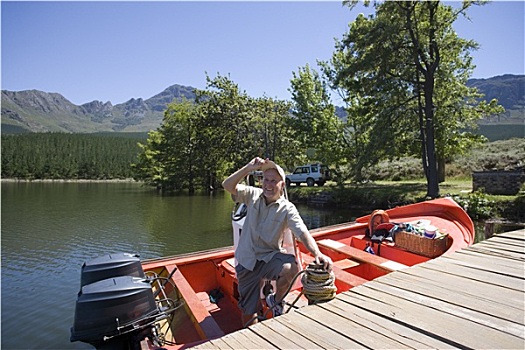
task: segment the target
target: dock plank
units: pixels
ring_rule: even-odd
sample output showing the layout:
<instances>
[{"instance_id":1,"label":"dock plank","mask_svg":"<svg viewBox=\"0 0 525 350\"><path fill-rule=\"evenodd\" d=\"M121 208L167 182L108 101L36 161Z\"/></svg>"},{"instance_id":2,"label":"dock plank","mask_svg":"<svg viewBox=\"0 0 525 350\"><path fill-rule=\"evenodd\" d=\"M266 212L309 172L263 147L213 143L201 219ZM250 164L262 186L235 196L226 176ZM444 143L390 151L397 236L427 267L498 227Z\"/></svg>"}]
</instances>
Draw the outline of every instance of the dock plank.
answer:
<instances>
[{"instance_id":1,"label":"dock plank","mask_svg":"<svg viewBox=\"0 0 525 350\"><path fill-rule=\"evenodd\" d=\"M525 229L521 229L519 230L511 231L495 235L497 236L495 237L510 238L511 238L523 240L525 239Z\"/></svg>"},{"instance_id":2,"label":"dock plank","mask_svg":"<svg viewBox=\"0 0 525 350\"><path fill-rule=\"evenodd\" d=\"M363 345L370 346L373 348L383 347L393 349L400 349L409 348L408 346L396 340L390 338L371 329L364 328L353 320L339 314L332 312L328 309L321 307L321 304L314 307L308 308L298 311L307 317L313 320L321 320L330 319L329 328L337 333L346 335L356 342Z\"/></svg>"},{"instance_id":3,"label":"dock plank","mask_svg":"<svg viewBox=\"0 0 525 350\"><path fill-rule=\"evenodd\" d=\"M475 301L475 305L470 306L478 308L476 309L467 307L465 304L458 303L453 300L447 301L433 295L427 295L411 290L404 289L399 285L386 284L382 278L378 283L372 283L367 286L379 293L387 293L411 302L419 304L452 315L511 334L519 337L523 335L523 328L517 323L494 315L493 306L488 303L482 303L478 300ZM507 313L519 314L519 308L507 308ZM469 302L465 299L461 300L466 303Z\"/></svg>"},{"instance_id":4,"label":"dock plank","mask_svg":"<svg viewBox=\"0 0 525 350\"><path fill-rule=\"evenodd\" d=\"M412 281L404 275L412 276L424 279L427 284L433 286L441 286L445 288L453 295L459 294L474 298L484 298L494 303L495 307L500 304L509 306L518 305L523 301L523 292L518 290L510 289L504 287L496 284L488 284L482 281L469 279L462 276L454 275L434 270L430 271L422 267L414 268L404 271L403 275L397 277L406 279L407 286ZM503 292L505 292L506 298L495 298Z\"/></svg>"},{"instance_id":5,"label":"dock plank","mask_svg":"<svg viewBox=\"0 0 525 350\"><path fill-rule=\"evenodd\" d=\"M298 312L292 314L286 314L276 318L275 321L284 325L298 333L300 333L316 344L316 347L326 348L347 349L363 349L367 347L354 341L346 336L333 331L324 323L315 321Z\"/></svg>"},{"instance_id":6,"label":"dock plank","mask_svg":"<svg viewBox=\"0 0 525 350\"><path fill-rule=\"evenodd\" d=\"M201 344L190 347L193 349L203 349L207 350L216 349L218 348L210 342L212 341L208 341Z\"/></svg>"},{"instance_id":7,"label":"dock plank","mask_svg":"<svg viewBox=\"0 0 525 350\"><path fill-rule=\"evenodd\" d=\"M520 261L525 262L525 258L522 253L509 250L504 250L493 247L486 245L478 245L480 246L472 247L471 250L474 251L482 252L484 253L491 256L506 256L504 257L515 259Z\"/></svg>"},{"instance_id":8,"label":"dock plank","mask_svg":"<svg viewBox=\"0 0 525 350\"><path fill-rule=\"evenodd\" d=\"M490 239L482 241L468 248L468 250L476 251L480 251L490 255L502 255L508 258L516 259L521 261L525 261L525 251L523 247L525 244L525 230L519 230L517 231L509 232L495 236L496 239ZM503 240L508 240L507 244L501 242Z\"/></svg>"},{"instance_id":9,"label":"dock plank","mask_svg":"<svg viewBox=\"0 0 525 350\"><path fill-rule=\"evenodd\" d=\"M319 306L349 319L353 320L364 328L383 335L404 345L415 349L430 348L442 348L449 347L449 345L439 340L420 333L413 329L397 323L388 322L380 315L350 304L337 298L325 304L320 304ZM386 348L381 343L375 348ZM371 341L375 342L373 339L366 342L367 346Z\"/></svg>"},{"instance_id":10,"label":"dock plank","mask_svg":"<svg viewBox=\"0 0 525 350\"><path fill-rule=\"evenodd\" d=\"M450 259L448 261L444 256L443 259L437 259L429 261L422 265L415 266L415 268L420 268L430 270L432 270L427 272L429 274L436 273L436 272L460 276L474 280L502 286L508 288L514 289L519 291L523 289L523 280L519 278L509 278L508 276L502 275L496 272L482 269L475 269L452 263Z\"/></svg>"},{"instance_id":11,"label":"dock plank","mask_svg":"<svg viewBox=\"0 0 525 350\"><path fill-rule=\"evenodd\" d=\"M522 263L517 263L513 260L508 259L504 259L500 257L491 257L490 263L488 263L485 256L481 255L477 252L471 251L463 251L452 256L443 257L443 259L451 259L452 263L477 269L482 269L510 276L517 278L523 278L525 274Z\"/></svg>"},{"instance_id":12,"label":"dock plank","mask_svg":"<svg viewBox=\"0 0 525 350\"><path fill-rule=\"evenodd\" d=\"M259 336L254 336L254 333L250 329L246 328L239 331L236 333L240 336L240 340L247 349L267 349L275 347L271 342L264 338Z\"/></svg>"},{"instance_id":13,"label":"dock plank","mask_svg":"<svg viewBox=\"0 0 525 350\"><path fill-rule=\"evenodd\" d=\"M525 316L523 294L515 291L495 286L489 290L485 290L482 283L470 283L466 288L463 280L462 283L455 283L453 288L440 282L420 276L409 274L402 274L404 275L387 276L381 279L381 283L388 284L400 288L418 293L437 300L441 300L452 305L456 305L475 310L480 310L505 320L517 323L522 322ZM498 300L494 300L494 295L499 295Z\"/></svg>"},{"instance_id":14,"label":"dock plank","mask_svg":"<svg viewBox=\"0 0 525 350\"><path fill-rule=\"evenodd\" d=\"M245 345L246 341L245 339L241 339L243 335L239 334L236 334L232 333L224 336L219 339L223 341L230 347L230 348L235 349L247 348L247 345Z\"/></svg>"},{"instance_id":15,"label":"dock plank","mask_svg":"<svg viewBox=\"0 0 525 350\"><path fill-rule=\"evenodd\" d=\"M485 241L481 242L480 246L486 246L495 248L503 251L508 250L512 252L519 253L523 253L525 250L525 245L521 244L517 244L522 242L521 241L515 240L508 242L501 242L497 240L492 240L494 241Z\"/></svg>"},{"instance_id":16,"label":"dock plank","mask_svg":"<svg viewBox=\"0 0 525 350\"><path fill-rule=\"evenodd\" d=\"M423 305L388 294L381 293L370 286L378 282L372 281L367 284L354 288L351 294L347 292L341 294L341 298L361 307L365 307L372 311L385 314L390 321L397 322L416 329L420 332L442 340L453 347L478 349L485 348L522 348L524 339L502 332L497 329L484 325ZM362 298L356 298L357 294ZM473 338L472 334L478 335Z\"/></svg>"},{"instance_id":17,"label":"dock plank","mask_svg":"<svg viewBox=\"0 0 525 350\"><path fill-rule=\"evenodd\" d=\"M218 338L210 341L211 343L215 348L216 349L227 349L225 350L232 349L236 349L232 347L222 338Z\"/></svg>"},{"instance_id":18,"label":"dock plank","mask_svg":"<svg viewBox=\"0 0 525 350\"><path fill-rule=\"evenodd\" d=\"M443 256L443 258L456 258L460 259L466 256L472 258L476 257L480 260L479 262L480 266L487 266L487 254L473 250L464 249L452 255ZM514 259L510 259L505 256L496 256L490 255L490 264L493 264L505 267L510 266L514 266L518 267L522 265L522 261L517 261ZM525 250L524 253L525 256Z\"/></svg>"},{"instance_id":19,"label":"dock plank","mask_svg":"<svg viewBox=\"0 0 525 350\"><path fill-rule=\"evenodd\" d=\"M502 234L497 234L491 237L490 236L490 241L496 243L515 246L518 247L525 247L525 237L522 238L509 236Z\"/></svg>"},{"instance_id":20,"label":"dock plank","mask_svg":"<svg viewBox=\"0 0 525 350\"><path fill-rule=\"evenodd\" d=\"M278 347L286 349L313 348L315 344L312 343L303 338L305 341L294 339L293 341L289 338L299 338L295 332L292 336L287 336L282 333L277 331L273 328L269 326L269 322L275 325L281 325L277 323L269 320L268 321L260 322L250 327L249 330L253 332L254 336L257 336L264 339L272 345L268 348L276 348Z\"/></svg>"}]
</instances>

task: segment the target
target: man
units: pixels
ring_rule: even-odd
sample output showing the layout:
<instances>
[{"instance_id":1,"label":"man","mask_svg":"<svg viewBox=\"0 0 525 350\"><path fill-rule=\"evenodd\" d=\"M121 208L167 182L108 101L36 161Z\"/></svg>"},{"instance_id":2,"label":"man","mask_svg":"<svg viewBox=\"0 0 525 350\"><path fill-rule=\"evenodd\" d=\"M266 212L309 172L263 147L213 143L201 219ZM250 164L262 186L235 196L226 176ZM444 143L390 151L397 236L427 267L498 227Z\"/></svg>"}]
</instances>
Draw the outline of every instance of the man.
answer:
<instances>
[{"instance_id":1,"label":"man","mask_svg":"<svg viewBox=\"0 0 525 350\"><path fill-rule=\"evenodd\" d=\"M280 304L293 278L299 270L294 255L284 253L282 246L284 231L288 227L296 238L301 241L314 257L317 263L322 263L329 272L333 266L330 258L320 252L319 248L306 227L295 206L284 197L285 175L283 169L272 161L257 157L228 177L222 184L225 190L231 193L237 202L245 203L248 208L243 228L235 254L238 263L236 269L240 297L239 306L243 314L243 324L256 321L257 312L260 308L260 302L259 298L263 280L276 280L276 293L268 296L269 307L274 307L274 314L283 312ZM244 185L239 183L250 173L257 170L263 170L263 184L262 189Z\"/></svg>"}]
</instances>

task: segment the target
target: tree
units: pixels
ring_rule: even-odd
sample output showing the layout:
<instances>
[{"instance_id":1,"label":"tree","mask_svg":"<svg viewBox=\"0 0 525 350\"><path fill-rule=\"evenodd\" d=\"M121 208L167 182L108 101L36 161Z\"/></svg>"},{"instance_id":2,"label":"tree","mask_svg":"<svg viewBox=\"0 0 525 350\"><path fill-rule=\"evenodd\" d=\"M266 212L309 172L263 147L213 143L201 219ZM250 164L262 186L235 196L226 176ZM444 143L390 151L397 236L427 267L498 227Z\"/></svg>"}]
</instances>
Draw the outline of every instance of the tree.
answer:
<instances>
[{"instance_id":1,"label":"tree","mask_svg":"<svg viewBox=\"0 0 525 350\"><path fill-rule=\"evenodd\" d=\"M297 72L293 72L293 77L291 81L291 89L293 104L292 112L293 116L291 120L295 139L299 141L308 157L310 161L320 161L326 164L341 164L344 160L344 127L343 123L335 114L335 107L331 102L326 83L320 77L318 72L306 65ZM305 150L314 150L309 155Z\"/></svg>"},{"instance_id":2,"label":"tree","mask_svg":"<svg viewBox=\"0 0 525 350\"><path fill-rule=\"evenodd\" d=\"M199 149L206 151L202 155L201 162L203 166L203 175L207 180L207 186L215 187L219 185L232 163L238 165L242 163L242 158L250 147L250 122L253 118L252 99L244 92L240 91L239 87L229 78L220 75L213 79L207 76L207 90L196 90L196 104L200 105L199 126Z\"/></svg>"},{"instance_id":3,"label":"tree","mask_svg":"<svg viewBox=\"0 0 525 350\"><path fill-rule=\"evenodd\" d=\"M269 158L281 163L286 167L291 168L296 164L302 160L301 145L299 141L294 136L293 126L291 122L292 118L290 114L291 105L288 101L276 100L266 97L262 97L254 100L254 104L253 108L254 114L253 125L254 129L254 141L259 140L257 153L251 155L257 155L265 158ZM250 157L248 154L244 161Z\"/></svg>"},{"instance_id":4,"label":"tree","mask_svg":"<svg viewBox=\"0 0 525 350\"><path fill-rule=\"evenodd\" d=\"M135 167L141 179L146 180L149 184L165 190L189 189L191 194L196 189L213 189L219 186L223 178L246 163L250 159L256 156L269 157L279 161L290 161L295 153L294 143L290 141L289 116L290 103L283 101L274 100L266 97L255 99L240 91L237 85L227 77L219 76L213 79L207 77L207 88L203 90L196 90L196 102L172 103L166 112L161 126L157 131L151 132L146 144L141 146L142 152Z\"/></svg>"},{"instance_id":5,"label":"tree","mask_svg":"<svg viewBox=\"0 0 525 350\"><path fill-rule=\"evenodd\" d=\"M199 106L186 100L169 104L160 127L155 131L149 132L146 144L139 144L142 150L134 167L137 174L136 178L144 181L150 185L154 186L163 191L177 191L187 189L194 194L196 187L201 187L203 181L199 176L202 171L201 155L205 152L198 147L202 145L199 129L200 124Z\"/></svg>"},{"instance_id":6,"label":"tree","mask_svg":"<svg viewBox=\"0 0 525 350\"><path fill-rule=\"evenodd\" d=\"M473 41L459 39L451 24L473 4L478 2L464 2L461 8L456 10L437 1L390 1L374 3L376 14L366 17L362 14L358 16L342 39L336 43L336 50L330 62L322 63L323 71L332 88L344 90L350 123L361 136L354 136L355 140L359 139L361 149L355 162L356 174L362 168L379 160L419 152L427 181L427 197L439 197L438 159L443 159L463 149L473 138L461 131L464 126L494 111L495 104L487 105L472 99L476 91L465 88L466 78L473 69L469 52L477 47ZM358 1L346 1L345 4L352 8ZM450 148L452 138L457 146Z\"/></svg>"}]
</instances>

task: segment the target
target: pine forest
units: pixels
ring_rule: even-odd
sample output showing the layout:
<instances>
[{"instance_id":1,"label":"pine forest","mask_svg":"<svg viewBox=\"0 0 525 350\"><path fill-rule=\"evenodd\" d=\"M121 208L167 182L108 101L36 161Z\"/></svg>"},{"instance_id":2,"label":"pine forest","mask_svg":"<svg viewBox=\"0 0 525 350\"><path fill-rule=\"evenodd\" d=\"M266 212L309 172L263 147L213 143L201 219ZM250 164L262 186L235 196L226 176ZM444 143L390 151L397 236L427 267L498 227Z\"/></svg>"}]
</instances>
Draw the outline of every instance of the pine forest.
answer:
<instances>
[{"instance_id":1,"label":"pine forest","mask_svg":"<svg viewBox=\"0 0 525 350\"><path fill-rule=\"evenodd\" d=\"M146 138L146 134L131 134L127 137L111 136L107 134L79 134L57 133L29 133L31 134L2 135L1 139L2 151L2 167L1 174L2 178L47 179L83 179L94 180L117 179L127 179L133 177L131 164L135 162L140 149L138 143Z\"/></svg>"}]
</instances>

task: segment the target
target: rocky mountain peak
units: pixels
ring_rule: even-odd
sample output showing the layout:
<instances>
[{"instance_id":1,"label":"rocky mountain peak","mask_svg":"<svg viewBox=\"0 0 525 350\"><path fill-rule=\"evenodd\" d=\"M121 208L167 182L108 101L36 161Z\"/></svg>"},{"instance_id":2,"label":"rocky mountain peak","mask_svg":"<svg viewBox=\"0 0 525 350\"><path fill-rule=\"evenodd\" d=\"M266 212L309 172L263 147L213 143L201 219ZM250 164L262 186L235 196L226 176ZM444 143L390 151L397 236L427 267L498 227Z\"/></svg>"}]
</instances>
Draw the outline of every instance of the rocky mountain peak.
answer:
<instances>
[{"instance_id":1,"label":"rocky mountain peak","mask_svg":"<svg viewBox=\"0 0 525 350\"><path fill-rule=\"evenodd\" d=\"M58 93L49 93L37 90L12 91L2 90L2 124L9 127L2 130L10 130L40 132L45 131L80 132L109 131L147 131L157 128L162 122L163 114L170 102L184 98L191 100L195 99L194 88L180 85L174 85L169 87L162 92L146 100L142 98L132 98L125 103L114 105L109 101L105 102L97 100L77 106Z\"/></svg>"}]
</instances>

